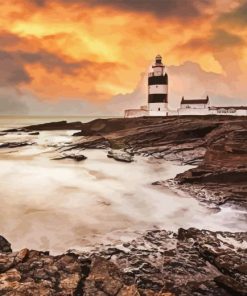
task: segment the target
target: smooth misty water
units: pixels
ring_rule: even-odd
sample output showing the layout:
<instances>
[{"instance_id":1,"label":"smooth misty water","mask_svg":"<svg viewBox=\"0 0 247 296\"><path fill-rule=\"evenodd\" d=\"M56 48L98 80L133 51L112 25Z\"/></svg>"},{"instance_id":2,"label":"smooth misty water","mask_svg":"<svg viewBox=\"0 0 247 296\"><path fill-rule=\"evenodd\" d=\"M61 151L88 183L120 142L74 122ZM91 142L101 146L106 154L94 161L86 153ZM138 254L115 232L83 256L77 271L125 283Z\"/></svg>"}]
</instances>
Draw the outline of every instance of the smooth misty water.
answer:
<instances>
[{"instance_id":1,"label":"smooth misty water","mask_svg":"<svg viewBox=\"0 0 247 296\"><path fill-rule=\"evenodd\" d=\"M96 150L87 150L82 153L89 158L83 162L77 163L71 160L50 160L55 156L54 145L70 142L76 139L71 137L72 131L57 131L53 132L43 132L38 136L28 136L24 134L13 134L0 137L0 142L9 141L21 141L25 139L35 141L36 145L15 149L0 149L0 185L1 191L0 200L1 204L0 211L0 234L4 236L11 241L14 249L19 249L25 247L43 250L50 250L55 253L62 252L70 248L81 248L102 242L117 242L121 240L128 240L144 230L155 228L161 228L175 230L180 227L196 227L217 230L228 230L233 231L246 230L245 222L242 218L242 212L229 208L223 208L221 212L215 213L200 205L194 198L182 197L167 189L151 185L154 181L168 179L190 168L189 166L181 167L165 161L149 158L137 157L134 163L122 163L106 157L106 151Z\"/></svg>"}]
</instances>

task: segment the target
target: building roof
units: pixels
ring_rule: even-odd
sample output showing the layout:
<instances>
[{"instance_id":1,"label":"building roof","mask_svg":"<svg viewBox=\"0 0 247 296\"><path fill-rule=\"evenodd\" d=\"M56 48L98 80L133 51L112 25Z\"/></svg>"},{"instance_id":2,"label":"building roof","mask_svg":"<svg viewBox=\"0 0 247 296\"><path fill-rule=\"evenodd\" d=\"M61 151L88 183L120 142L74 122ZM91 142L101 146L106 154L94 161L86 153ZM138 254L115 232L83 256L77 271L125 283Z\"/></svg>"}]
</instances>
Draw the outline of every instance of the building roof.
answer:
<instances>
[{"instance_id":1,"label":"building roof","mask_svg":"<svg viewBox=\"0 0 247 296\"><path fill-rule=\"evenodd\" d=\"M184 99L184 97L182 97L181 104L207 104L209 102L209 98L207 95L206 99L202 99L188 100Z\"/></svg>"}]
</instances>

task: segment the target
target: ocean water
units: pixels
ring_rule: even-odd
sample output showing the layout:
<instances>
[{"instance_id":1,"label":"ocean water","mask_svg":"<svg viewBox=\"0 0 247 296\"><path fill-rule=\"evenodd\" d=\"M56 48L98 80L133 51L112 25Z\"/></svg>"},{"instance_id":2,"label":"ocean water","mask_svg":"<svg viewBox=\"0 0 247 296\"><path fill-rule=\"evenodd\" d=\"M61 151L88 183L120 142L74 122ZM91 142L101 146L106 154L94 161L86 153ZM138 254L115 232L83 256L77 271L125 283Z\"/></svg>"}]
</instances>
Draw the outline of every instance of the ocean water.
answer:
<instances>
[{"instance_id":1,"label":"ocean water","mask_svg":"<svg viewBox=\"0 0 247 296\"><path fill-rule=\"evenodd\" d=\"M30 125L36 124L40 124L50 122L61 121L65 120L69 122L73 122L77 121L84 122L88 122L98 118L107 118L109 117L104 117L80 116L70 116L66 117L62 116L0 116L0 130L13 128L17 128Z\"/></svg>"},{"instance_id":2,"label":"ocean water","mask_svg":"<svg viewBox=\"0 0 247 296\"><path fill-rule=\"evenodd\" d=\"M58 147L80 140L72 136L73 131L45 131L36 136L19 133L8 134L0 137L0 142L22 141L27 140L35 143L34 145L11 149L0 149L0 186L1 190L0 201L0 234L6 237L12 244L13 249L17 250L25 247L42 250L49 250L53 253L57 254L72 248L82 250L93 246L99 243L117 243L130 240L147 230L161 228L169 230L176 230L180 227L195 227L216 230L240 231L247 230L243 212L229 207L222 207L220 212L212 211L199 204L197 200L188 196L181 196L166 188L152 185L152 182L172 178L177 174L191 168L191 166L177 166L170 162L153 158L136 157L134 163L123 163L107 158L107 150L85 150L80 152L87 156L87 160L78 163L71 160L53 160L58 154ZM3 124L1 129L45 122L64 120L64 118L36 118L17 118L18 126L12 118L1 119ZM73 118L66 119L72 121L80 120L84 122L93 118Z\"/></svg>"}]
</instances>

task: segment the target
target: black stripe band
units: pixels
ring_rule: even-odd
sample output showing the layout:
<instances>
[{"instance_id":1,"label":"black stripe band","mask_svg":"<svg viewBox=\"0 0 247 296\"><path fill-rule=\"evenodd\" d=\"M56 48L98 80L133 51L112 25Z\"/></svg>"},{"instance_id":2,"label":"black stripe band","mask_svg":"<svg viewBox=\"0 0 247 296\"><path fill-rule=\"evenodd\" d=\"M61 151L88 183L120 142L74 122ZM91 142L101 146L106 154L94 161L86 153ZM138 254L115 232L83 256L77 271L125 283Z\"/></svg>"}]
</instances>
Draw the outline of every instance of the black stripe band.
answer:
<instances>
[{"instance_id":1,"label":"black stripe band","mask_svg":"<svg viewBox=\"0 0 247 296\"><path fill-rule=\"evenodd\" d=\"M158 84L163 85L161 84L166 85L168 84L168 77L166 73L165 76L152 76L148 78L148 85L157 85L155 84L160 85Z\"/></svg>"},{"instance_id":2,"label":"black stripe band","mask_svg":"<svg viewBox=\"0 0 247 296\"><path fill-rule=\"evenodd\" d=\"M168 101L168 95L166 94L149 94L148 99L148 103L167 103Z\"/></svg>"}]
</instances>

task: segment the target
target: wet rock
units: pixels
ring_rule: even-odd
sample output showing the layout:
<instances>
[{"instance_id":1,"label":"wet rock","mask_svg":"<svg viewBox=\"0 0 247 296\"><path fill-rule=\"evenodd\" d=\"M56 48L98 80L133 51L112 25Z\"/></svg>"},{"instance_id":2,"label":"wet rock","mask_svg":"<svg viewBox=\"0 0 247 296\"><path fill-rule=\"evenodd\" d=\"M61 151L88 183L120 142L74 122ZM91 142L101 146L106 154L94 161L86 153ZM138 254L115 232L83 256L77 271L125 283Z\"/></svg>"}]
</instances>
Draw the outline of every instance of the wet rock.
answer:
<instances>
[{"instance_id":1,"label":"wet rock","mask_svg":"<svg viewBox=\"0 0 247 296\"><path fill-rule=\"evenodd\" d=\"M0 148L15 148L22 147L32 145L34 144L26 141L23 142L8 142L0 144Z\"/></svg>"},{"instance_id":2,"label":"wet rock","mask_svg":"<svg viewBox=\"0 0 247 296\"><path fill-rule=\"evenodd\" d=\"M235 206L247 208L247 186L246 182L247 178L247 125L246 121L241 122L241 121L232 126L227 125L221 127L209 136L208 137L208 147L202 163L197 167L178 175L175 179L177 182L179 187L201 201L210 204L221 205L226 203L235 205Z\"/></svg>"},{"instance_id":3,"label":"wet rock","mask_svg":"<svg viewBox=\"0 0 247 296\"><path fill-rule=\"evenodd\" d=\"M243 285L231 277L226 275L221 275L223 276L219 276L214 279L216 283L220 286L221 286L234 295L245 296L247 295L247 286L243 287Z\"/></svg>"},{"instance_id":4,"label":"wet rock","mask_svg":"<svg viewBox=\"0 0 247 296\"><path fill-rule=\"evenodd\" d=\"M30 132L29 135L39 135L41 133L37 132Z\"/></svg>"},{"instance_id":5,"label":"wet rock","mask_svg":"<svg viewBox=\"0 0 247 296\"><path fill-rule=\"evenodd\" d=\"M84 127L83 123L79 122L69 122L69 123L66 121L60 121L58 122L53 122L41 124L34 125L23 127L24 128L12 129L6 130L6 132L13 132L22 131L26 132L35 131L33 132L39 131L43 131L62 130L80 130Z\"/></svg>"},{"instance_id":6,"label":"wet rock","mask_svg":"<svg viewBox=\"0 0 247 296\"><path fill-rule=\"evenodd\" d=\"M121 278L121 274L118 268L113 263L101 258L97 257L93 259L90 273L85 282L84 289L84 296L99 295L117 295L123 287L123 282Z\"/></svg>"},{"instance_id":7,"label":"wet rock","mask_svg":"<svg viewBox=\"0 0 247 296\"><path fill-rule=\"evenodd\" d=\"M66 149L68 150L79 149L108 149L110 146L110 142L105 138L101 136L91 136L93 137L89 137L83 138L77 143L70 146L71 147Z\"/></svg>"},{"instance_id":8,"label":"wet rock","mask_svg":"<svg viewBox=\"0 0 247 296\"><path fill-rule=\"evenodd\" d=\"M82 161L87 159L87 157L83 155L73 154L69 154L71 155L64 155L60 157L53 158L53 160L57 160L70 159L74 160L78 162Z\"/></svg>"},{"instance_id":9,"label":"wet rock","mask_svg":"<svg viewBox=\"0 0 247 296\"><path fill-rule=\"evenodd\" d=\"M12 252L11 245L3 236L0 236L0 252L4 252L2 253L8 252Z\"/></svg>"},{"instance_id":10,"label":"wet rock","mask_svg":"<svg viewBox=\"0 0 247 296\"><path fill-rule=\"evenodd\" d=\"M107 157L110 158L112 158L118 161L125 162L130 162L134 161L133 155L130 154L122 151L114 151L110 150L112 151L108 151Z\"/></svg>"},{"instance_id":11,"label":"wet rock","mask_svg":"<svg viewBox=\"0 0 247 296\"><path fill-rule=\"evenodd\" d=\"M47 252L30 251L26 249L13 253L0 253L0 295L39 295L78 295L92 296L96 295L119 296L178 296L183 295L208 296L219 296L245 295L247 282L246 267L246 233L215 232L190 228L188 229L179 229L178 233L162 230L151 230L132 241L116 246L102 245L88 252L70 253L58 256L52 256Z\"/></svg>"}]
</instances>

